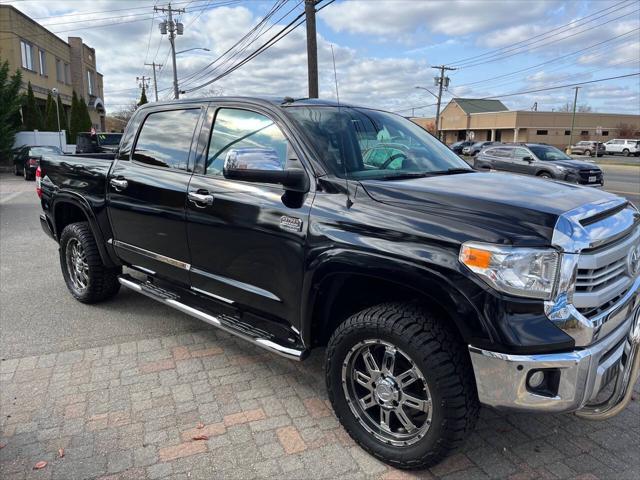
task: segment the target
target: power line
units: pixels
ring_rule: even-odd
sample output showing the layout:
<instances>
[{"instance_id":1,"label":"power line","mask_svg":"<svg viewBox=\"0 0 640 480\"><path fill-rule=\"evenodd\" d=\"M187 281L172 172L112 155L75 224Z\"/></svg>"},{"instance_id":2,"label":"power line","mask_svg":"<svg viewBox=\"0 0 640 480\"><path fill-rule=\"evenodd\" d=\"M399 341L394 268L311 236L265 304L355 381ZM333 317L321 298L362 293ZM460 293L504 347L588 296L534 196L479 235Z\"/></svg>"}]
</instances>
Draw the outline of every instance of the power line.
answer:
<instances>
[{"instance_id":1,"label":"power line","mask_svg":"<svg viewBox=\"0 0 640 480\"><path fill-rule=\"evenodd\" d=\"M625 3L633 4L626 0L620 2L581 18L572 21L566 24L561 25L545 32L533 36L507 46L496 49L485 53L463 58L449 63L453 65L460 65L469 61L474 61L487 56L492 56L506 52L501 52L501 51L529 42L534 39L542 37L582 21L600 14L608 10L614 9Z\"/></svg>"},{"instance_id":2,"label":"power line","mask_svg":"<svg viewBox=\"0 0 640 480\"><path fill-rule=\"evenodd\" d=\"M511 72L464 84L458 85L456 86L459 87L474 85L501 78L507 77L545 65L556 62L564 58L570 57L577 54L605 44L612 41L623 37L640 30L640 27L610 38L581 49L572 52L535 65Z\"/></svg>"},{"instance_id":3,"label":"power line","mask_svg":"<svg viewBox=\"0 0 640 480\"><path fill-rule=\"evenodd\" d=\"M228 58L221 64L210 72L211 73L229 63L233 58L242 53L254 42L273 28L273 26L285 18L292 12L302 3L301 1L280 18L264 32L260 31L256 37L247 43L250 36L259 30L261 30L268 20L279 10L283 7L287 0L283 1L277 1L274 5L258 24L257 24L235 43L219 56L203 68L181 79L180 83L184 87L195 82L199 78L203 78L206 74L206 70L213 66L234 49L238 47L240 49Z\"/></svg>"},{"instance_id":4,"label":"power line","mask_svg":"<svg viewBox=\"0 0 640 480\"><path fill-rule=\"evenodd\" d=\"M214 78L196 87L191 88L186 92L192 92L208 85L228 75L252 60L285 37L291 33L305 21L303 17L306 13L302 12L287 25L272 37L259 48L232 67L226 71L218 75ZM316 10L320 11L328 6L336 0L329 0L329 1Z\"/></svg>"},{"instance_id":5,"label":"power line","mask_svg":"<svg viewBox=\"0 0 640 480\"><path fill-rule=\"evenodd\" d=\"M637 9L632 12L626 13L617 17L608 20L599 24L599 25L582 30L563 37L559 39L552 40L546 43L540 44L534 47L530 48L534 43L538 43L538 41L532 43L516 49L523 48L527 49L515 52L506 55L498 56L479 62L460 65L459 68L471 68L477 66L504 60L505 59L527 52L556 43L564 41L568 39L591 31L595 28L598 28L627 16L631 13L636 13L640 11L640 9ZM506 51L502 53L507 53Z\"/></svg>"},{"instance_id":6,"label":"power line","mask_svg":"<svg viewBox=\"0 0 640 480\"><path fill-rule=\"evenodd\" d=\"M526 94L552 90L583 85L618 79L631 77L640 75L639 71L634 73L604 78L593 80L559 85L524 91L510 93L491 96L486 96L475 100L501 99L503 98L522 95ZM395 111L395 113L399 113L412 110L413 109L422 109L437 105L436 103L424 105L411 107Z\"/></svg>"},{"instance_id":7,"label":"power line","mask_svg":"<svg viewBox=\"0 0 640 480\"><path fill-rule=\"evenodd\" d=\"M117 12L120 11L145 10L147 12L150 7L152 8L158 2L156 1L152 4L148 4L143 6L122 8L120 9L114 9L97 11L87 12L77 12L65 14L45 16L46 17L35 17L31 19L35 20L42 20L50 18L56 18L96 14ZM192 3L188 0L184 0L180 1L173 2L174 5L177 5L187 3ZM208 0L194 0L198 2L206 1Z\"/></svg>"}]
</instances>

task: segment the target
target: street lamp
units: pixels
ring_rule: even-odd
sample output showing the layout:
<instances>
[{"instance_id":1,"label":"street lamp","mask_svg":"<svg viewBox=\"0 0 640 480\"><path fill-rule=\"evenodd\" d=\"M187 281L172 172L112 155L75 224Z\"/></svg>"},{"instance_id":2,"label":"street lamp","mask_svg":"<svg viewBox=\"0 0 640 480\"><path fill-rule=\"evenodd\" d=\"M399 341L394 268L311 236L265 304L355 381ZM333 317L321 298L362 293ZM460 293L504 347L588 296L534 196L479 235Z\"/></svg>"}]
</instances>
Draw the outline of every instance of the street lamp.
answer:
<instances>
[{"instance_id":1,"label":"street lamp","mask_svg":"<svg viewBox=\"0 0 640 480\"><path fill-rule=\"evenodd\" d=\"M58 89L54 87L51 91L52 93L55 98L56 110L57 118L58 132L58 136L60 148L62 150L61 132L60 123L59 109L58 102Z\"/></svg>"},{"instance_id":2,"label":"street lamp","mask_svg":"<svg viewBox=\"0 0 640 480\"><path fill-rule=\"evenodd\" d=\"M432 92L428 89L424 87L418 86L417 86L414 88L424 90L431 94L433 96L434 96L437 100L438 96Z\"/></svg>"},{"instance_id":3,"label":"street lamp","mask_svg":"<svg viewBox=\"0 0 640 480\"><path fill-rule=\"evenodd\" d=\"M192 48L191 48L176 52L176 55L190 51L197 50L210 51L210 49L203 47L194 47Z\"/></svg>"}]
</instances>

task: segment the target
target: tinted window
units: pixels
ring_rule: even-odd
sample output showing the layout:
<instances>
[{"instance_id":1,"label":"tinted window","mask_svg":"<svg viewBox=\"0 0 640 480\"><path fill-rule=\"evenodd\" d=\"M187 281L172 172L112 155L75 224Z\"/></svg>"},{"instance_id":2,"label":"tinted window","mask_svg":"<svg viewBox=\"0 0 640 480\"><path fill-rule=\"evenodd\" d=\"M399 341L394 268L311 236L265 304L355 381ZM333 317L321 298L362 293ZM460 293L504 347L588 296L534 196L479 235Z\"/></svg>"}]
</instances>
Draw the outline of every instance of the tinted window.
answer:
<instances>
[{"instance_id":1,"label":"tinted window","mask_svg":"<svg viewBox=\"0 0 640 480\"><path fill-rule=\"evenodd\" d=\"M535 145L530 147L531 151L534 153L537 158L544 161L563 160L571 160L571 157L567 156L564 152L552 146L544 145Z\"/></svg>"},{"instance_id":2,"label":"tinted window","mask_svg":"<svg viewBox=\"0 0 640 480\"><path fill-rule=\"evenodd\" d=\"M276 155L284 169L287 156L288 142L285 136L272 120L261 114L245 110L223 108L217 111L208 151L206 170L206 175L222 175L225 157L231 153L240 153L244 151L248 154L255 153L259 149L263 150L262 154L271 156Z\"/></svg>"},{"instance_id":3,"label":"tinted window","mask_svg":"<svg viewBox=\"0 0 640 480\"><path fill-rule=\"evenodd\" d=\"M97 136L100 145L104 145L117 146L119 143L122 136L122 134L108 134L99 133Z\"/></svg>"},{"instance_id":4,"label":"tinted window","mask_svg":"<svg viewBox=\"0 0 640 480\"><path fill-rule=\"evenodd\" d=\"M484 154L502 158L511 156L510 155L510 148L506 148L502 147L504 148L490 148L483 151Z\"/></svg>"},{"instance_id":5,"label":"tinted window","mask_svg":"<svg viewBox=\"0 0 640 480\"><path fill-rule=\"evenodd\" d=\"M44 146L40 147L35 147L30 149L29 155L35 156L48 155L61 155L64 153L58 147L52 146Z\"/></svg>"},{"instance_id":6,"label":"tinted window","mask_svg":"<svg viewBox=\"0 0 640 480\"><path fill-rule=\"evenodd\" d=\"M156 166L174 168L186 170L193 134L200 115L200 109L190 109L188 110L176 110L151 113L144 122L135 147L132 158L136 161Z\"/></svg>"},{"instance_id":7,"label":"tinted window","mask_svg":"<svg viewBox=\"0 0 640 480\"><path fill-rule=\"evenodd\" d=\"M527 149L523 148L515 148L514 153L514 159L518 160L522 160L525 157L531 157L531 154Z\"/></svg>"}]
</instances>

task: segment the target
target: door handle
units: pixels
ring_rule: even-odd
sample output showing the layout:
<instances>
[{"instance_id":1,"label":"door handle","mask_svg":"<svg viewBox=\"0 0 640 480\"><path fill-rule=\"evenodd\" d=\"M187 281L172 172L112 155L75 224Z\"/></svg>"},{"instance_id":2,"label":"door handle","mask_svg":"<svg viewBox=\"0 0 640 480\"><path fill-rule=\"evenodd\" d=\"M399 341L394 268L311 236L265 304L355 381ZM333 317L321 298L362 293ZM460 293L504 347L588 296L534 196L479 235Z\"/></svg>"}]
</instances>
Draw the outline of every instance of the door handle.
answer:
<instances>
[{"instance_id":1,"label":"door handle","mask_svg":"<svg viewBox=\"0 0 640 480\"><path fill-rule=\"evenodd\" d=\"M188 200L193 203L196 207L203 208L213 205L214 198L213 195L207 193L189 192L188 195Z\"/></svg>"},{"instance_id":2,"label":"door handle","mask_svg":"<svg viewBox=\"0 0 640 480\"><path fill-rule=\"evenodd\" d=\"M110 185L117 191L122 191L122 190L127 188L128 186L128 182L126 179L118 178L112 178L110 181Z\"/></svg>"}]
</instances>

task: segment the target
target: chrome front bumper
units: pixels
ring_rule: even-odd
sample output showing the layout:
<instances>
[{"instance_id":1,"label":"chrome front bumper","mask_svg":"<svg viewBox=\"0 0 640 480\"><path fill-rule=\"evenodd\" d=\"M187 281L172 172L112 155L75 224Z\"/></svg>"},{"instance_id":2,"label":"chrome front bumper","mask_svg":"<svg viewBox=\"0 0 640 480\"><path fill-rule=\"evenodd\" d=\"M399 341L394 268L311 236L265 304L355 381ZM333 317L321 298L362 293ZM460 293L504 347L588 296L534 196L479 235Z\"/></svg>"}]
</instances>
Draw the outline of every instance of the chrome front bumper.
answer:
<instances>
[{"instance_id":1,"label":"chrome front bumper","mask_svg":"<svg viewBox=\"0 0 640 480\"><path fill-rule=\"evenodd\" d=\"M598 342L586 348L565 353L532 355L513 355L493 352L469 346L480 401L484 404L498 408L535 412L566 412L575 411L582 417L593 419L606 419L620 412L630 400L640 367L640 309L636 304L626 320L614 331ZM530 387L529 378L535 371L542 371L554 379L552 391L540 392ZM608 384L612 393L602 401L599 397Z\"/></svg>"}]
</instances>

